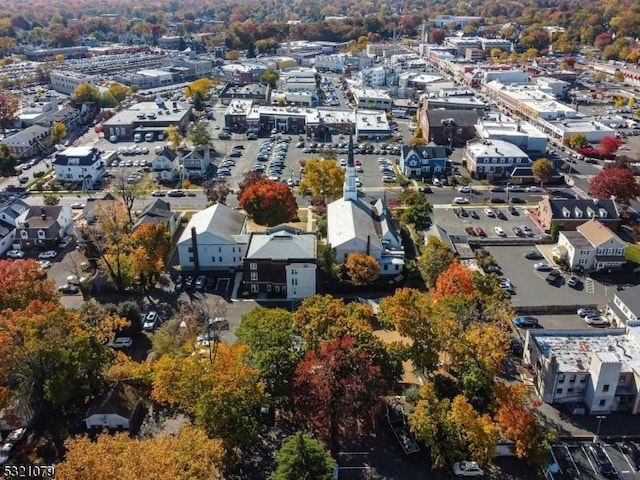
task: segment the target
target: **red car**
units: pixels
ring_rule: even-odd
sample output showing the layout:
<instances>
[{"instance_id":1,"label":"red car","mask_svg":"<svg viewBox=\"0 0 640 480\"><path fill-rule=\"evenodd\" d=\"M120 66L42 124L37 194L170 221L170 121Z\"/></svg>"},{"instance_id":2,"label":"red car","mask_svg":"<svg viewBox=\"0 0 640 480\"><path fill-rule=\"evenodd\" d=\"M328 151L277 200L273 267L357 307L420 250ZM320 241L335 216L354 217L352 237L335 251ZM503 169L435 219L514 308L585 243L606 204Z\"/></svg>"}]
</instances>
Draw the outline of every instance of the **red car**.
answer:
<instances>
[{"instance_id":1,"label":"red car","mask_svg":"<svg viewBox=\"0 0 640 480\"><path fill-rule=\"evenodd\" d=\"M486 237L486 234L482 227L476 227L475 230L476 235L480 236L481 237Z\"/></svg>"}]
</instances>

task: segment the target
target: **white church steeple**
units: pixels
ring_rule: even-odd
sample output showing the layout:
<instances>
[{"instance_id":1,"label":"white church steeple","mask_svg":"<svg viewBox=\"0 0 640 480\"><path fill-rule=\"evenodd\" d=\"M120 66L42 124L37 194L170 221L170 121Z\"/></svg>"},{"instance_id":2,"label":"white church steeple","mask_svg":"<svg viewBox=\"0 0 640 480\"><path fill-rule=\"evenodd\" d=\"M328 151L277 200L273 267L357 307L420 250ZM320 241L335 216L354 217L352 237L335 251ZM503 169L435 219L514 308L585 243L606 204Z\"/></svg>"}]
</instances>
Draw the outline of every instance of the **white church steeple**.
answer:
<instances>
[{"instance_id":1,"label":"white church steeple","mask_svg":"<svg viewBox=\"0 0 640 480\"><path fill-rule=\"evenodd\" d=\"M348 158L343 189L343 199L353 201L357 200L356 170L354 162L353 143L353 137L351 133L349 137Z\"/></svg>"}]
</instances>

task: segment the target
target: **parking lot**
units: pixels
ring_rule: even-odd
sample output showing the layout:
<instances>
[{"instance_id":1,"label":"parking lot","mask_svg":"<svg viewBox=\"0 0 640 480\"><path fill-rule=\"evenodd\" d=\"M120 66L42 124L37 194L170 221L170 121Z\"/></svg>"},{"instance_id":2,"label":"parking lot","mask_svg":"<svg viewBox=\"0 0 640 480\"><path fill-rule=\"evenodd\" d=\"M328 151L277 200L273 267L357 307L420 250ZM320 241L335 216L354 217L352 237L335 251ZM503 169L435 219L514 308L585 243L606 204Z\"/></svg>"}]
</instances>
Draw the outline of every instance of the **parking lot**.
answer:
<instances>
[{"instance_id":1,"label":"parking lot","mask_svg":"<svg viewBox=\"0 0 640 480\"><path fill-rule=\"evenodd\" d=\"M559 467L558 473L553 473L551 477L555 480L571 480L594 479L601 479L606 477L600 473L598 466L593 456L589 451L590 442L579 442L581 443L558 444L554 445L552 451ZM625 453L622 449L622 442L602 442L602 446L610 462L618 473L617 478L624 479L640 479L640 472L629 454Z\"/></svg>"}]
</instances>

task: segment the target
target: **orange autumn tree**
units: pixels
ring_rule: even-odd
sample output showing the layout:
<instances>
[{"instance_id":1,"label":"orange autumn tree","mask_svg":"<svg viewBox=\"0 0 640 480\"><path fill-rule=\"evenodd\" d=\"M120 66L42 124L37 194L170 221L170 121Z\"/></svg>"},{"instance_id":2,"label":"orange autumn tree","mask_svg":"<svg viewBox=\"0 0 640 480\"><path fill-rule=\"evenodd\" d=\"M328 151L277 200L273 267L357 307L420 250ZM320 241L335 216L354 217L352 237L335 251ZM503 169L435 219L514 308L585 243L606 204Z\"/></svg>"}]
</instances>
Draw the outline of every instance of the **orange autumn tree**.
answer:
<instances>
[{"instance_id":1,"label":"orange autumn tree","mask_svg":"<svg viewBox=\"0 0 640 480\"><path fill-rule=\"evenodd\" d=\"M345 265L347 272L347 274L354 285L362 285L374 282L379 277L380 265L374 257L370 255L355 252L348 255Z\"/></svg>"},{"instance_id":2,"label":"orange autumn tree","mask_svg":"<svg viewBox=\"0 0 640 480\"><path fill-rule=\"evenodd\" d=\"M23 309L34 300L40 300L44 302L53 301L57 301L58 293L56 292L54 283L50 280L41 280L42 273L42 269L36 261L31 259L14 261L6 260L0 260L0 310L9 309Z\"/></svg>"},{"instance_id":3,"label":"orange autumn tree","mask_svg":"<svg viewBox=\"0 0 640 480\"><path fill-rule=\"evenodd\" d=\"M101 434L94 442L87 436L72 438L66 442L67 451L63 462L58 464L56 470L60 478L73 478L79 480L149 480L159 478L169 478L179 480L189 480L199 478L221 480L225 452L220 440L207 438L206 432L196 427L184 427L177 436L165 435L148 439L131 438L127 433Z\"/></svg>"},{"instance_id":4,"label":"orange autumn tree","mask_svg":"<svg viewBox=\"0 0 640 480\"><path fill-rule=\"evenodd\" d=\"M246 187L242 193L239 200L242 208L246 211L250 218L260 225L273 226L292 221L297 217L297 205L295 197L291 189L283 182L265 179L254 183Z\"/></svg>"},{"instance_id":5,"label":"orange autumn tree","mask_svg":"<svg viewBox=\"0 0 640 480\"><path fill-rule=\"evenodd\" d=\"M501 427L503 438L515 441L515 453L518 458L525 459L531 466L543 467L547 461L546 456L557 436L557 432L553 429L548 429L539 422L536 415L536 406L532 404L526 385L522 384L508 385L498 381L494 386L494 391L497 404L495 419Z\"/></svg>"},{"instance_id":6,"label":"orange autumn tree","mask_svg":"<svg viewBox=\"0 0 640 480\"><path fill-rule=\"evenodd\" d=\"M152 288L155 283L159 278L164 270L165 262L169 252L171 238L169 233L164 225L160 223L151 223L142 225L132 233L132 239L133 248L130 255L132 268L143 291Z\"/></svg>"},{"instance_id":7,"label":"orange autumn tree","mask_svg":"<svg viewBox=\"0 0 640 480\"><path fill-rule=\"evenodd\" d=\"M472 270L456 261L449 266L438 278L436 282L435 290L431 293L431 297L434 302L438 302L449 297L472 297L477 291L473 281Z\"/></svg>"}]
</instances>

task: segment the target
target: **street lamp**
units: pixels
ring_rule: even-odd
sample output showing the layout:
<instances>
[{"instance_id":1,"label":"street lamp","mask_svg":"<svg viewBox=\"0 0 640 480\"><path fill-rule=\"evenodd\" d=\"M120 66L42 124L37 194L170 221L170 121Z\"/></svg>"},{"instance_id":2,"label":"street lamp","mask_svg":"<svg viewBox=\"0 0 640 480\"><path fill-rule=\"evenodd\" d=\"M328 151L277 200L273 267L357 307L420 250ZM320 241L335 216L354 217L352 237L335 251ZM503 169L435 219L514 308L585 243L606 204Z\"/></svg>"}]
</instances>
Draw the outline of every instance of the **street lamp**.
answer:
<instances>
[{"instance_id":1,"label":"street lamp","mask_svg":"<svg viewBox=\"0 0 640 480\"><path fill-rule=\"evenodd\" d=\"M507 205L509 202L510 189L511 183L508 181L506 185L507 201Z\"/></svg>"},{"instance_id":2,"label":"street lamp","mask_svg":"<svg viewBox=\"0 0 640 480\"><path fill-rule=\"evenodd\" d=\"M607 418L606 416L600 415L595 417L598 419L597 430L596 428L596 433L593 439L593 442L597 442L599 438L599 434L602 421L602 420Z\"/></svg>"}]
</instances>

